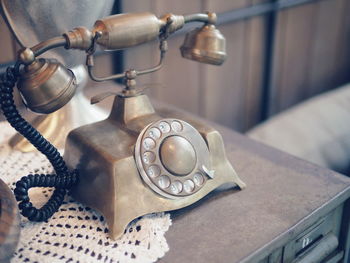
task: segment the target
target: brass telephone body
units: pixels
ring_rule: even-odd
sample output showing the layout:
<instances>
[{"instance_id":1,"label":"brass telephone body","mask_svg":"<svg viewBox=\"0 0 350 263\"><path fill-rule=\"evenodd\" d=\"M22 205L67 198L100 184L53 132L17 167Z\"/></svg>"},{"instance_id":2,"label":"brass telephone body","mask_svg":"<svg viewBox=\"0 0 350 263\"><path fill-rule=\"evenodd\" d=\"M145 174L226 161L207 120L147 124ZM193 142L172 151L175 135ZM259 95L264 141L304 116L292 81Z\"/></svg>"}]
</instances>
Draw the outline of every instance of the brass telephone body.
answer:
<instances>
[{"instance_id":1,"label":"brass telephone body","mask_svg":"<svg viewBox=\"0 0 350 263\"><path fill-rule=\"evenodd\" d=\"M173 117L177 114L156 112L146 95L142 94L130 97L116 95L111 114L106 120L78 128L70 132L67 139L64 157L69 167L79 169L80 179L79 184L71 191L74 198L101 212L107 221L111 238L116 239L121 235L129 222L144 214L178 209L192 204L223 184L230 183L242 189L246 186L238 177L225 155L223 141L221 135L214 129L184 116L179 119ZM170 152L174 148L182 154ZM147 138L156 143L147 143ZM194 149L196 158L191 158ZM140 160L142 152L145 160ZM153 171L148 175L146 171ZM143 135L143 131L149 132ZM159 167L153 169L149 167Z\"/></svg>"},{"instance_id":2,"label":"brass telephone body","mask_svg":"<svg viewBox=\"0 0 350 263\"><path fill-rule=\"evenodd\" d=\"M12 98L12 80L19 76L18 88L27 106L34 111L41 113L51 113L64 106L72 97L76 88L75 75L62 64L54 60L37 58L47 51L59 47L83 50L87 54L86 64L90 78L98 82L123 78L125 82L125 90L116 96L110 116L106 120L83 126L71 131L66 140L64 162L56 148L50 144L18 114L10 99L0 99L0 103L7 119L13 126L48 158L55 169L57 175L33 175L22 178L16 185L15 193L23 215L34 221L46 221L58 208L63 200L66 189L70 189L73 197L85 204L94 208L103 214L108 224L111 237L115 239L121 235L129 222L138 217L148 213L175 210L192 204L220 186L229 184L244 188L245 184L240 180L226 157L222 137L216 130L183 114L179 115L172 111L156 112L147 97L136 89L136 77L154 72L160 69L167 49L167 39L169 35L180 29L187 23L202 22L203 26L187 33L183 44L180 49L182 56L202 63L220 65L226 60L225 38L215 26L216 14L209 12L205 14L179 15L167 14L160 18L150 13L123 14L110 16L97 21L92 30L81 27L76 28L59 37L46 40L30 48L24 48L19 53L19 58L13 70L8 70L6 85L0 86L5 98ZM123 49L144 43L159 38L160 60L156 66L141 70L130 69L125 72L105 77L99 77L94 74L94 55L97 44L106 49ZM45 206L39 209L34 208L28 197L29 187L56 187L54 194ZM100 94L91 100L97 102L106 97L106 94Z\"/></svg>"}]
</instances>

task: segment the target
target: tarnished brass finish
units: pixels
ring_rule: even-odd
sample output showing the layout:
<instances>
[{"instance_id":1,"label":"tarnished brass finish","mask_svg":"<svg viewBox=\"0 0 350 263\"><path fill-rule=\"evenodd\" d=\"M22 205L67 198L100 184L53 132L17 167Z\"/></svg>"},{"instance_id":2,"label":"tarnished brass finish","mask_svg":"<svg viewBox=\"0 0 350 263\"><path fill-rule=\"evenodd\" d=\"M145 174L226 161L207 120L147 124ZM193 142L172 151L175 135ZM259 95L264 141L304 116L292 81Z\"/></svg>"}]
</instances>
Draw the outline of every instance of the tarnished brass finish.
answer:
<instances>
[{"instance_id":1,"label":"tarnished brass finish","mask_svg":"<svg viewBox=\"0 0 350 263\"><path fill-rule=\"evenodd\" d=\"M35 60L35 55L33 51L29 48L24 48L19 51L18 59L25 65L28 65L34 62Z\"/></svg>"},{"instance_id":2,"label":"tarnished brass finish","mask_svg":"<svg viewBox=\"0 0 350 263\"><path fill-rule=\"evenodd\" d=\"M183 57L203 63L211 64L216 65L221 65L225 61L226 57L226 42L224 36L216 29L214 25L209 24L202 27L187 33L183 44L180 49Z\"/></svg>"},{"instance_id":3,"label":"tarnished brass finish","mask_svg":"<svg viewBox=\"0 0 350 263\"><path fill-rule=\"evenodd\" d=\"M55 59L44 59L40 58L24 68L17 86L22 96L27 107L33 111L39 113L50 113L55 111L65 105L74 95L76 88L76 82L74 74Z\"/></svg>"},{"instance_id":4,"label":"tarnished brass finish","mask_svg":"<svg viewBox=\"0 0 350 263\"><path fill-rule=\"evenodd\" d=\"M69 167L80 172L79 182L72 190L72 195L78 200L100 211L106 218L111 236L114 239L120 236L129 222L143 214L177 209L190 205L220 186L227 184L235 185L242 189L246 186L238 177L225 155L222 138L218 132L209 127L184 116L177 118L173 112L166 114L156 113L147 96L139 93L135 88L137 76L160 70L167 47L167 38L186 23L193 22L204 22L204 26L188 34L181 50L183 56L200 62L218 65L222 64L226 58L225 39L215 27L216 17L215 13L195 14L185 16L168 14L159 19L152 13L137 13L110 16L97 21L91 31L82 27L76 28L60 37L56 37L43 41L29 49L23 49L19 55L18 67L24 65L18 87L28 107L35 112L50 113L59 109L71 99L76 89L76 80L73 73L55 60L37 59L41 54L54 48L63 46L68 49L80 49L86 51L86 63L90 77L96 81L102 81L120 78L125 78L126 87L123 92L116 97L111 114L106 120L80 127L70 132L67 138L64 157ZM97 44L106 49L113 50L127 48L147 42L156 38L160 39L160 60L157 66L141 70L128 70L122 73L102 78L94 76L92 69L94 65L93 55ZM43 127L48 118L37 123Z\"/></svg>"},{"instance_id":5,"label":"tarnished brass finish","mask_svg":"<svg viewBox=\"0 0 350 263\"><path fill-rule=\"evenodd\" d=\"M183 137L174 135L166 138L163 142L159 152L160 158L162 163L167 170L172 173L178 175L186 175L190 173L194 169L196 162L196 153L193 147L190 142Z\"/></svg>"},{"instance_id":6,"label":"tarnished brass finish","mask_svg":"<svg viewBox=\"0 0 350 263\"><path fill-rule=\"evenodd\" d=\"M140 174L145 183L153 190L162 196L172 199L177 199L182 197L191 195L198 191L205 185L206 181L214 178L215 171L210 168L210 155L209 150L205 141L198 131L190 124L180 119L168 118L163 118L153 122L144 129L139 135L135 146L134 155L137 167Z\"/></svg>"},{"instance_id":7,"label":"tarnished brass finish","mask_svg":"<svg viewBox=\"0 0 350 263\"><path fill-rule=\"evenodd\" d=\"M80 182L72 191L74 198L94 208L103 214L108 223L110 236L114 239L118 238L123 232L128 223L139 216L149 213L178 209L189 205L197 201L219 186L229 183L242 189L246 186L238 177L225 155L224 147L221 135L215 130L184 115L179 116L171 111L166 113L156 113L146 95L127 97L118 95L115 99L111 114L106 120L81 127L72 131L68 136L65 149L65 160L72 169L79 169ZM187 195L170 198L151 187L152 182L146 182L140 174L135 159L137 154L135 146L143 131L151 124L155 125L162 120L179 120L190 124L199 132L198 136L204 141L207 148L209 160L207 166L203 170L207 172L206 179L202 184L199 190ZM170 142L178 146L182 145L177 142ZM169 185L165 190L171 190Z\"/></svg>"},{"instance_id":8,"label":"tarnished brass finish","mask_svg":"<svg viewBox=\"0 0 350 263\"><path fill-rule=\"evenodd\" d=\"M110 16L100 20L97 20L92 31L94 35L96 31L97 32L101 32L102 36L98 38L97 43L101 45L104 48L108 50L122 49L128 47L144 43L157 38L160 32L161 22L154 14L145 12L146 13L138 13L122 14Z\"/></svg>"},{"instance_id":9,"label":"tarnished brass finish","mask_svg":"<svg viewBox=\"0 0 350 263\"><path fill-rule=\"evenodd\" d=\"M84 27L78 27L62 35L65 37L66 41L66 46L64 46L68 49L77 49L86 50L90 48L92 44L92 42L93 36L91 31Z\"/></svg>"},{"instance_id":10,"label":"tarnished brass finish","mask_svg":"<svg viewBox=\"0 0 350 263\"><path fill-rule=\"evenodd\" d=\"M20 234L20 218L16 201L11 191L8 187L5 182L0 179L0 262L3 263L10 262L10 260L16 250L16 247L18 243Z\"/></svg>"},{"instance_id":11,"label":"tarnished brass finish","mask_svg":"<svg viewBox=\"0 0 350 263\"><path fill-rule=\"evenodd\" d=\"M170 34L180 29L184 26L185 22L185 17L182 15L176 15L169 13L164 15L159 19L162 27L165 27L166 25L169 34ZM169 22L169 21L171 21L170 25Z\"/></svg>"},{"instance_id":12,"label":"tarnished brass finish","mask_svg":"<svg viewBox=\"0 0 350 263\"><path fill-rule=\"evenodd\" d=\"M80 126L96 122L104 119L108 116L107 112L103 111L96 107L92 107L89 101L83 93L78 92L64 107L48 115L38 115L30 124L37 129L42 134L44 134L46 139L56 147L63 150L68 133L72 130ZM9 145L15 149L24 152L30 152L37 149L26 139L17 132L9 141Z\"/></svg>"}]
</instances>

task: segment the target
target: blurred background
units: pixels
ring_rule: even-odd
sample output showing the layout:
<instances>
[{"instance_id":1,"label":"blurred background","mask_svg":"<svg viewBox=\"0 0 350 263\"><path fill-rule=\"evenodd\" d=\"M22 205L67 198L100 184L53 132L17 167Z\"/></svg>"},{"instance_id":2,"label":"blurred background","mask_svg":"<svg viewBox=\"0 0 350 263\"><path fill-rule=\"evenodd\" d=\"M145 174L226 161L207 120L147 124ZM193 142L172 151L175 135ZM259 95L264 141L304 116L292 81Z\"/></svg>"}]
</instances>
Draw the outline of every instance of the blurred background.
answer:
<instances>
[{"instance_id":1,"label":"blurred background","mask_svg":"<svg viewBox=\"0 0 350 263\"><path fill-rule=\"evenodd\" d=\"M350 1L346 0L193 0L154 0L132 1L120 0L114 3L113 13L150 11L159 16L169 12L177 14L195 13L210 10L218 13L219 28L226 38L228 59L221 67L206 65L182 59L179 49L184 37L185 31L169 38L169 47L163 69L153 74L139 77L138 84L155 86L147 91L151 98L173 105L205 118L241 132L245 132L266 120L309 98L337 88L349 82L350 56ZM104 76L128 68L142 69L158 63L158 45L156 41L124 51L100 53L97 61L99 74ZM1 47L0 52L0 71L14 61L18 47L4 21L0 20ZM266 138L262 139L268 144L270 139ZM325 108L320 104L317 108ZM298 136L295 140L303 140ZM90 85L96 88L96 83ZM308 131L314 129L309 126Z\"/></svg>"}]
</instances>

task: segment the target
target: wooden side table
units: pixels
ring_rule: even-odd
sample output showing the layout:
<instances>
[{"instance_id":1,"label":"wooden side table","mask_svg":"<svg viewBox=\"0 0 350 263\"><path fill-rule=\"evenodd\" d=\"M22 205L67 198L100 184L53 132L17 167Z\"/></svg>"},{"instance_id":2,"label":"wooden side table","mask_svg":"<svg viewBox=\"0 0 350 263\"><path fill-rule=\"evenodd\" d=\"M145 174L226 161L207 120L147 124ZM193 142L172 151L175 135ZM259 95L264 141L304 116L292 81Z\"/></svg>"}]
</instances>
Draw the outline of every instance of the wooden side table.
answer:
<instances>
[{"instance_id":1,"label":"wooden side table","mask_svg":"<svg viewBox=\"0 0 350 263\"><path fill-rule=\"evenodd\" d=\"M187 208L172 212L173 225L165 235L171 250L158 262L256 262L260 263L319 262L349 262L349 246L350 178L316 166L277 150L256 142L228 129L214 125L223 135L228 157L242 180L247 183L247 188L242 191L234 190L213 193L197 203Z\"/></svg>"}]
</instances>

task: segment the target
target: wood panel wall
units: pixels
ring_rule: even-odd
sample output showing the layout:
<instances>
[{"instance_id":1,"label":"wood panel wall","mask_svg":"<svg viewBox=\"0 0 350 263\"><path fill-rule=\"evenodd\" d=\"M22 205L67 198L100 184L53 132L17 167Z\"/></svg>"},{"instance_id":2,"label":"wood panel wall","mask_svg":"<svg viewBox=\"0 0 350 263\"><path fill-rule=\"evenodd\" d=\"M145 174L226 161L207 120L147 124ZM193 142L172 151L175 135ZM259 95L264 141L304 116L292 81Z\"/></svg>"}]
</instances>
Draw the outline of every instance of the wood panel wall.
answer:
<instances>
[{"instance_id":1,"label":"wood panel wall","mask_svg":"<svg viewBox=\"0 0 350 263\"><path fill-rule=\"evenodd\" d=\"M1 15L0 18L0 64L8 63L8 62L12 61L15 57L15 50L16 46L15 41L10 32L4 20L3 19Z\"/></svg>"},{"instance_id":2,"label":"wood panel wall","mask_svg":"<svg viewBox=\"0 0 350 263\"><path fill-rule=\"evenodd\" d=\"M169 37L169 47L163 68L154 74L139 77L138 82L139 86L150 86L148 93L152 97L179 107L242 132L254 126L262 120L262 110L267 108L268 116L271 116L317 94L340 86L350 80L350 15L350 0L319 0L312 3L280 11L276 17L275 34L273 40L273 49L271 54L266 54L266 46L269 30L266 16L255 17L219 26L219 28L226 37L228 58L222 67L201 64L181 58L179 49L185 35ZM274 0L237 0L233 1L221 0L145 0L141 1L125 0L121 3L123 12L151 11L159 16L166 13L184 14L210 10L218 13L259 4ZM129 68L143 69L158 63L158 42L154 42L127 50L125 56L124 67ZM0 63L7 62L14 58L13 43L4 22L0 19ZM265 62L268 57L272 58L272 68L269 76L268 95L265 100L264 93L263 80L265 76ZM112 73L109 55L103 55L98 63L100 75Z\"/></svg>"},{"instance_id":3,"label":"wood panel wall","mask_svg":"<svg viewBox=\"0 0 350 263\"><path fill-rule=\"evenodd\" d=\"M350 79L350 72L349 47L350 42L348 13L350 10L350 2L346 0L324 0L280 12L278 16L275 43L274 62L273 75L271 85L270 115L272 115L281 111L303 100L320 93L337 87L349 81Z\"/></svg>"}]
</instances>

